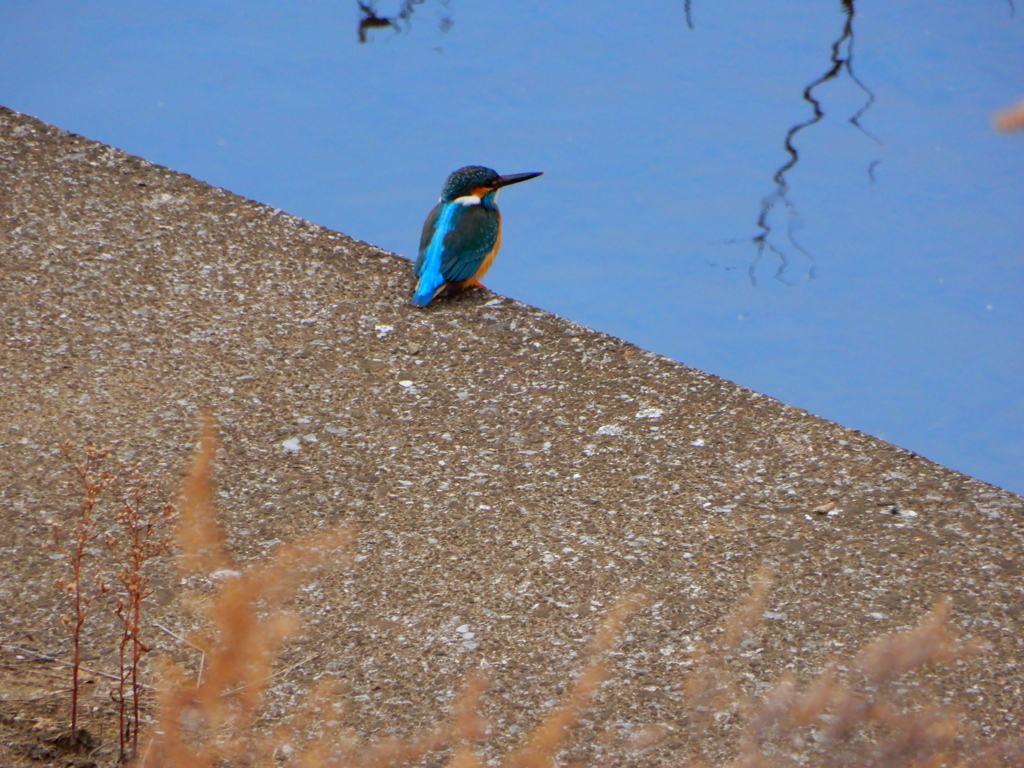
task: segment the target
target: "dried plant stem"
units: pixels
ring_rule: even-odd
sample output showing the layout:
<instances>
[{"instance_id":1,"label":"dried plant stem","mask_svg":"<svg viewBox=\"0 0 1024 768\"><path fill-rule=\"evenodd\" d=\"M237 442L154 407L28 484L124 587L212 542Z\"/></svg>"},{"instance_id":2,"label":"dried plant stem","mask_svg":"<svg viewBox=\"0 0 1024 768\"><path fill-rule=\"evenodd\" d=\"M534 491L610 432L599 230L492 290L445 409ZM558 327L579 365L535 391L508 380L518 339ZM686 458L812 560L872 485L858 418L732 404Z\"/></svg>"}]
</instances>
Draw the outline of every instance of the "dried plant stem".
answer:
<instances>
[{"instance_id":1,"label":"dried plant stem","mask_svg":"<svg viewBox=\"0 0 1024 768\"><path fill-rule=\"evenodd\" d=\"M108 535L107 543L118 564L117 578L121 591L114 611L123 626L119 647L119 684L115 699L118 706L120 757L122 761L137 752L140 717L140 700L141 686L139 674L142 657L151 650L142 640L144 600L151 595L150 578L146 568L151 560L167 552L171 546L170 527L175 514L174 506L166 503L152 504L148 497L150 481L136 465L115 476L111 491L118 502L117 520L119 536Z\"/></svg>"},{"instance_id":2,"label":"dried plant stem","mask_svg":"<svg viewBox=\"0 0 1024 768\"><path fill-rule=\"evenodd\" d=\"M72 663L71 733L75 734L78 730L78 710L80 689L81 647L83 629L92 605L93 597L85 593L86 568L85 563L89 547L99 534L95 514L101 495L110 487L113 477L97 467L110 452L91 446L86 447L84 459L79 464L74 461L71 442L62 444L61 449L80 481L83 495L69 540L64 548L71 574L70 580L59 579L55 585L65 594L71 605L71 615L62 617L63 622L69 629L72 640ZM64 524L54 523L52 527L56 547L60 548ZM106 588L97 576L98 592L105 592Z\"/></svg>"}]
</instances>

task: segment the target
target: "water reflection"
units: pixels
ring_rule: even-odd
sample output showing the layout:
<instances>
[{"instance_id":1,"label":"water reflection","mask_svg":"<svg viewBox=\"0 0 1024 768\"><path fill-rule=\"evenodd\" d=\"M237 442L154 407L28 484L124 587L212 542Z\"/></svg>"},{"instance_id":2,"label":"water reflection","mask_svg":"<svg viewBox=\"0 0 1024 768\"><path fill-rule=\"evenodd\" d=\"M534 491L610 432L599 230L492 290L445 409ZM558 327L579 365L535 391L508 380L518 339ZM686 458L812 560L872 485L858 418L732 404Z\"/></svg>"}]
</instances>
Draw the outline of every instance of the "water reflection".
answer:
<instances>
[{"instance_id":1,"label":"water reflection","mask_svg":"<svg viewBox=\"0 0 1024 768\"><path fill-rule=\"evenodd\" d=\"M366 43L368 39L367 34L369 30L374 29L395 26L395 23L389 18L378 16L372 5L367 3L359 2L360 11L363 15L359 22L358 31L358 38L360 43Z\"/></svg>"},{"instance_id":2,"label":"water reflection","mask_svg":"<svg viewBox=\"0 0 1024 768\"><path fill-rule=\"evenodd\" d=\"M360 43L365 43L369 41L368 32L373 29L392 28L397 32L402 30L401 24L409 25L412 16L419 6L423 5L426 0L403 0L396 14L390 16L379 14L376 7L376 0L369 0L365 2L357 0L361 16L358 27L358 38ZM442 0L441 5L444 9L438 24L439 28L442 32L447 32L454 23L450 12L448 0Z\"/></svg>"},{"instance_id":3,"label":"water reflection","mask_svg":"<svg viewBox=\"0 0 1024 768\"><path fill-rule=\"evenodd\" d=\"M880 145L882 141L865 128L860 120L875 102L875 94L859 79L853 67L855 34L854 29L855 9L854 0L841 0L844 21L840 36L832 43L829 68L803 90L803 99L812 107L812 117L791 127L785 137L783 146L789 158L776 172L772 178L777 188L762 200L756 225L761 232L752 239L758 251L748 270L751 283L757 284L757 268L767 250L778 259L778 266L774 274L776 279L789 285L795 284L784 276L790 264L789 254L795 251L809 262L806 278L813 279L815 274L814 258L796 238L795 232L804 223L789 194L790 190L786 176L801 159L794 142L799 133L823 120L825 115L820 102L814 95L814 90L844 73L865 95L866 99L860 108L847 120L860 131ZM776 232L769 219L781 206L786 218L786 238L788 246L781 245L773 236ZM880 161L876 160L868 165L867 174L872 183L875 179L874 171Z\"/></svg>"}]
</instances>

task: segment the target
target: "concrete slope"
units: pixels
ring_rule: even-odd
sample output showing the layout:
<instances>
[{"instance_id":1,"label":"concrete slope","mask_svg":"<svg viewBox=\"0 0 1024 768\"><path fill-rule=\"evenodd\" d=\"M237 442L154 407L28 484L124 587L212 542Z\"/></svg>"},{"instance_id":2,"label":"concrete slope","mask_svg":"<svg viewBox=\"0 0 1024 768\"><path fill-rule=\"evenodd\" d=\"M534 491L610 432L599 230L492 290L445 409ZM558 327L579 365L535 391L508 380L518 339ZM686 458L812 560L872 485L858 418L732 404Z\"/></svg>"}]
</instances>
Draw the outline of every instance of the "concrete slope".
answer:
<instances>
[{"instance_id":1,"label":"concrete slope","mask_svg":"<svg viewBox=\"0 0 1024 768\"><path fill-rule=\"evenodd\" d=\"M285 665L320 654L282 677L273 712L291 707L312 678L327 673L343 676L351 691L343 725L368 734L436 721L463 671L482 664L491 669L490 709L500 750L511 745L570 681L602 608L637 585L653 591L655 601L636 618L612 666L615 673L569 754L582 762L625 753L630 733L660 723L677 735L628 760L637 765L671 765L689 750L680 692L698 640L712 639L762 563L777 573L766 620L732 665L752 693L787 670L805 676L878 634L915 624L942 594L954 597L954 624L983 644L977 659L914 678L957 706L986 733L1019 733L1024 717L1024 499L749 390L508 298L480 290L422 310L410 307L411 265L403 258L11 111L0 110L0 542L4 560L0 592L3 641L51 653L67 649L51 584L61 566L47 552L48 520L72 513L79 496L55 444L95 442L176 477L195 442L198 412L212 408L222 431L219 497L232 545L242 559L261 557L279 543L339 520L360 531L356 570L333 570L300 595L307 634L285 654ZM161 578L155 615L179 629L191 620L177 608L170 571ZM96 647L94 666L109 662L109 651Z\"/></svg>"}]
</instances>

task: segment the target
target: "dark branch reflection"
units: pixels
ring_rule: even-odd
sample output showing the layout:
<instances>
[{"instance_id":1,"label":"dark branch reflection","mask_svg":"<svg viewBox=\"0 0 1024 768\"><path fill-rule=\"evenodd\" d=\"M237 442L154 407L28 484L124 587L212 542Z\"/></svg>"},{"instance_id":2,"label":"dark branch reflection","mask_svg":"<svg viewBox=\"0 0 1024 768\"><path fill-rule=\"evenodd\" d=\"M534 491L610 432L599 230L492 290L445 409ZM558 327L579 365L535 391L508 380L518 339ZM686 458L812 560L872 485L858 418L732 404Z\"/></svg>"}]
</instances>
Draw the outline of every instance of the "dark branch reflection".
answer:
<instances>
[{"instance_id":1,"label":"dark branch reflection","mask_svg":"<svg viewBox=\"0 0 1024 768\"><path fill-rule=\"evenodd\" d=\"M794 284L785 277L790 261L787 252L796 251L810 263L806 276L809 280L814 278L814 259L796 238L795 232L804 223L791 198L787 175L801 159L794 141L799 133L823 120L825 115L820 102L814 95L815 89L843 73L866 95L865 103L847 120L866 136L878 143L883 143L862 125L860 120L875 102L875 95L859 78L853 68L855 34L853 25L855 16L854 0L841 0L844 22L840 36L832 43L829 69L805 88L801 97L812 107L812 117L791 127L785 137L783 146L789 158L774 174L775 191L762 199L757 224L760 233L751 240L757 246L757 253L749 268L750 281L757 285L756 271L767 250L779 260L773 277L787 284ZM775 238L776 232L769 219L779 210L784 209L786 220L786 239L788 246L781 246ZM868 178L875 181L875 169L880 161L876 160L868 166Z\"/></svg>"},{"instance_id":2,"label":"dark branch reflection","mask_svg":"<svg viewBox=\"0 0 1024 768\"><path fill-rule=\"evenodd\" d=\"M360 43L366 43L369 39L368 32L373 29L392 28L397 32L402 30L402 25L409 27L411 18L419 6L423 5L427 0L403 0L399 6L397 12L392 15L383 15L378 12L376 5L377 0L357 0L361 16L358 27L358 38ZM454 23L450 12L448 0L444 0L440 3L444 9L438 24L439 28L442 32L447 32Z\"/></svg>"},{"instance_id":3,"label":"dark branch reflection","mask_svg":"<svg viewBox=\"0 0 1024 768\"><path fill-rule=\"evenodd\" d=\"M692 0L684 0L684 10L687 26L691 31L695 29L692 13Z\"/></svg>"}]
</instances>

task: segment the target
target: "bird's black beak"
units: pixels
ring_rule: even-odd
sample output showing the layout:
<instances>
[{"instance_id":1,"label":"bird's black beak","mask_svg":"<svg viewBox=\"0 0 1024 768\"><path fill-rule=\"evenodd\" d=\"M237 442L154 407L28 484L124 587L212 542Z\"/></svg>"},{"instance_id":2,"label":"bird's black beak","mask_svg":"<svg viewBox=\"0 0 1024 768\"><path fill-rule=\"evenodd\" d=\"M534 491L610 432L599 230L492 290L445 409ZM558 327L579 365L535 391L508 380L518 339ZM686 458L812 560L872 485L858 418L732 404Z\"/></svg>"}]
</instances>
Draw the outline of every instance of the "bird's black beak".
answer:
<instances>
[{"instance_id":1,"label":"bird's black beak","mask_svg":"<svg viewBox=\"0 0 1024 768\"><path fill-rule=\"evenodd\" d=\"M499 177L493 184L493 188L497 189L498 188L521 182L540 176L543 172L530 172L526 173L513 174Z\"/></svg>"}]
</instances>

